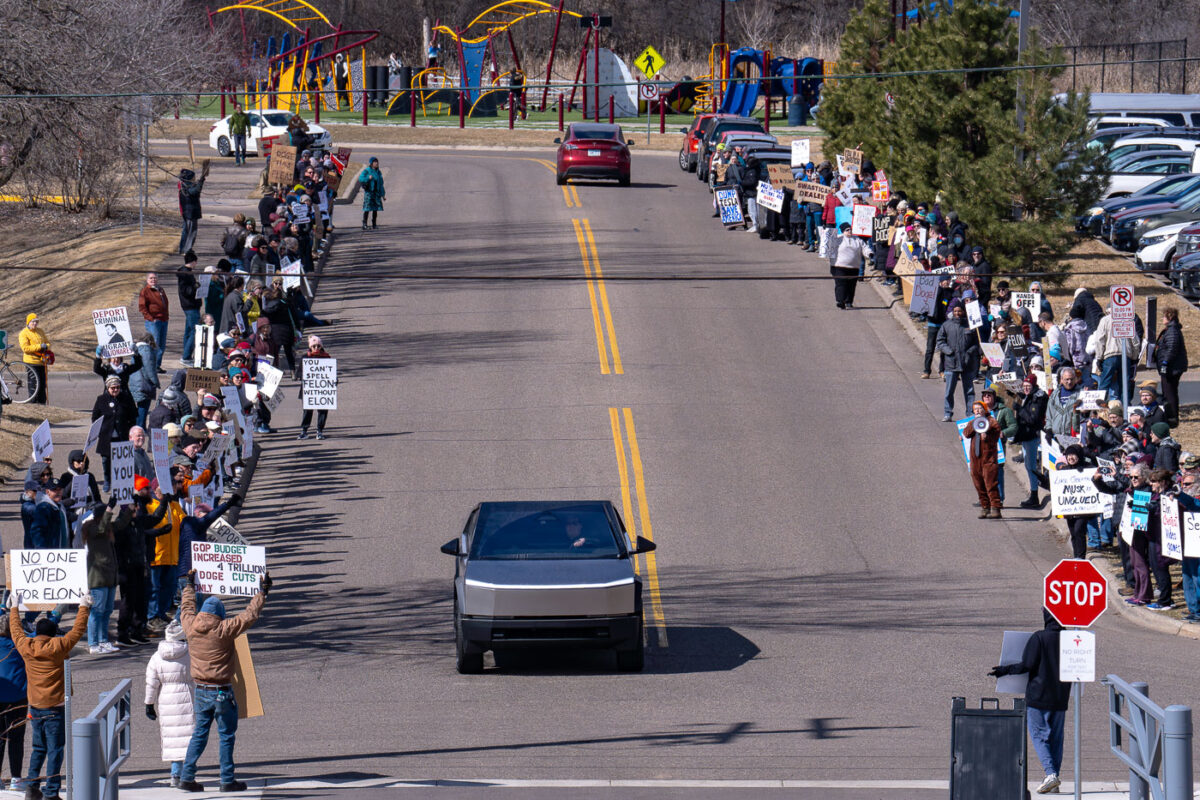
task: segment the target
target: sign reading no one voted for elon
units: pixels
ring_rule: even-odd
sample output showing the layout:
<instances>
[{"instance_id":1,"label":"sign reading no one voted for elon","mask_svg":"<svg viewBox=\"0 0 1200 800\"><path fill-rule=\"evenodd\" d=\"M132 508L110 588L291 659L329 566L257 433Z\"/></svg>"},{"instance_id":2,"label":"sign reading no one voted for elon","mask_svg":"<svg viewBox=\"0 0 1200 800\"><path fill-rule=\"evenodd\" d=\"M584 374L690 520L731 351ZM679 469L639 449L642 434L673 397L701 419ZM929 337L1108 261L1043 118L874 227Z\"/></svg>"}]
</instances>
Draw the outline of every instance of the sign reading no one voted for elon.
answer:
<instances>
[{"instance_id":1,"label":"sign reading no one voted for elon","mask_svg":"<svg viewBox=\"0 0 1200 800\"><path fill-rule=\"evenodd\" d=\"M329 358L303 358L302 388L303 410L337 410L337 360Z\"/></svg>"},{"instance_id":2,"label":"sign reading no one voted for elon","mask_svg":"<svg viewBox=\"0 0 1200 800\"><path fill-rule=\"evenodd\" d=\"M196 571L197 582L201 593L223 596L252 596L258 591L261 579L265 572L265 547L204 541L193 541L192 546L193 567Z\"/></svg>"},{"instance_id":3,"label":"sign reading no one voted for elon","mask_svg":"<svg viewBox=\"0 0 1200 800\"><path fill-rule=\"evenodd\" d=\"M78 603L90 596L87 573L86 552L81 549L40 549L36 550L15 550L10 553L11 589L19 598L22 604L57 603Z\"/></svg>"}]
</instances>

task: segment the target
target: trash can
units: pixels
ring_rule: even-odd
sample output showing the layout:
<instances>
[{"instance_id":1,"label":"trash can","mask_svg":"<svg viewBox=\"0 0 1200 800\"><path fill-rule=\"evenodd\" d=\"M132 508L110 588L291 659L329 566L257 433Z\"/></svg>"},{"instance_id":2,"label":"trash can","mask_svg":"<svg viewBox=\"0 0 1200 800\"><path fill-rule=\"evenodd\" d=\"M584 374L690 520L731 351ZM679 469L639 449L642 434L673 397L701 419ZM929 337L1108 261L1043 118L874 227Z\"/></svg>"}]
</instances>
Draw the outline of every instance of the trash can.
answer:
<instances>
[{"instance_id":1,"label":"trash can","mask_svg":"<svg viewBox=\"0 0 1200 800\"><path fill-rule=\"evenodd\" d=\"M1001 709L998 698L981 698L979 708L967 708L965 698L955 696L952 701L950 800L1024 800L1028 795L1027 782L1025 701L1014 697L1012 710Z\"/></svg>"},{"instance_id":2,"label":"trash can","mask_svg":"<svg viewBox=\"0 0 1200 800\"><path fill-rule=\"evenodd\" d=\"M803 99L798 95L794 95L789 98L788 105L788 127L797 127L804 124L803 117L804 113L802 107Z\"/></svg>"}]
</instances>

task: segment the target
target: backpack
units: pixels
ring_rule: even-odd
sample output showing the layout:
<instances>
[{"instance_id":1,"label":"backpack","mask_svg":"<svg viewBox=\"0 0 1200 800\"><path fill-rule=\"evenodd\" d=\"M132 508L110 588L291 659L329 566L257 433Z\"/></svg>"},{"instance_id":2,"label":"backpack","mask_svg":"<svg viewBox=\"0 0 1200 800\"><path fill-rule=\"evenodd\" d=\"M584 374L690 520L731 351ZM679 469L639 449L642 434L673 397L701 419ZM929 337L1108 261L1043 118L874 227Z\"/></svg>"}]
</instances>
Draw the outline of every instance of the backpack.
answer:
<instances>
[{"instance_id":1,"label":"backpack","mask_svg":"<svg viewBox=\"0 0 1200 800\"><path fill-rule=\"evenodd\" d=\"M242 239L238 232L233 228L228 228L225 233L222 240L222 249L226 256L233 258L237 258L241 256L242 249Z\"/></svg>"}]
</instances>

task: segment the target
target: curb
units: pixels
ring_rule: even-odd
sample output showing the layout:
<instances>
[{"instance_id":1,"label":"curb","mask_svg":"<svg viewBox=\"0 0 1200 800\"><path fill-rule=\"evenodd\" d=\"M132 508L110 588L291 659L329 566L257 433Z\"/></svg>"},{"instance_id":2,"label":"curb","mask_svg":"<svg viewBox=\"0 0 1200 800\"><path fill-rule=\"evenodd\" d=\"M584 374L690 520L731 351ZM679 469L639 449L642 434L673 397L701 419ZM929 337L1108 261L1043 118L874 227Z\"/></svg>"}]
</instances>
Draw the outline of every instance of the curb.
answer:
<instances>
[{"instance_id":1,"label":"curb","mask_svg":"<svg viewBox=\"0 0 1200 800\"><path fill-rule=\"evenodd\" d=\"M1146 628L1171 635L1200 640L1200 625L1195 625L1162 616L1153 611L1128 605L1117 589L1120 574L1105 561L1103 567L1109 578L1107 582L1110 595L1115 599L1109 604L1116 614ZM867 279L903 330L907 333L918 353L923 354L924 343L914 329L908 316L902 306L902 298L894 295L877 280ZM1069 532L1062 520L1052 516L1047 520L1040 520L1051 523L1057 531L1060 542L1069 541ZM1015 470L1017 480L1028 490L1028 480L1025 470ZM1088 558L1094 564L1098 559Z\"/></svg>"}]
</instances>

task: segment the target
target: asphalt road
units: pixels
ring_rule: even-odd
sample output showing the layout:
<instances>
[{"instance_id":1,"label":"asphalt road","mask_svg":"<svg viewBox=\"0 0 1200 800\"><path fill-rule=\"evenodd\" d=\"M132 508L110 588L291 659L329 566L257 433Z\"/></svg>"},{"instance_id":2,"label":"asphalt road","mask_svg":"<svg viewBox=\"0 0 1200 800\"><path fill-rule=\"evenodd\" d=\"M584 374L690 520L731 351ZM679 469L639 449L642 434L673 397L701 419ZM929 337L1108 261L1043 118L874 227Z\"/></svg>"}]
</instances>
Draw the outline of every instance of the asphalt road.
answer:
<instances>
[{"instance_id":1,"label":"asphalt road","mask_svg":"<svg viewBox=\"0 0 1200 800\"><path fill-rule=\"evenodd\" d=\"M239 527L254 543L266 545L277 586L251 639L268 716L242 723L237 744L240 775L268 780L463 779L556 779L805 780L829 782L812 797L942 797L914 782L948 778L950 698L991 696L1002 630L1040 628L1041 576L1066 552L1044 523L1015 510L1003 522L980 521L952 425L941 423L941 387L919 379L919 359L887 309L866 286L853 312L836 310L828 281L759 280L789 275L826 276L827 266L811 254L720 228L705 189L669 157L635 154L634 186L580 185L565 193L552 182L551 153L426 152L379 149L389 194L378 232L357 231L357 208L337 207L340 232L321 293L321 311L340 322L321 334L339 363L340 394L325 441L296 441L294 388L277 418ZM611 498L638 531L659 543L650 579L661 586L644 674L617 674L608 656L563 654L507 660L476 677L454 672L450 598L451 560L438 552L481 499ZM1193 702L1196 643L1140 629L1110 612L1098 623L1099 672L1148 681L1158 702ZM1107 749L1106 693L1098 684L1085 690L1085 780L1124 779ZM123 676L139 679L149 650L137 656L79 660L80 694L87 698ZM130 779L161 777L155 729L138 719ZM838 783L865 780L897 787L860 792ZM606 281L581 280L598 262ZM520 280L538 276L574 276L572 281ZM622 281L633 276L687 280Z\"/></svg>"}]
</instances>

